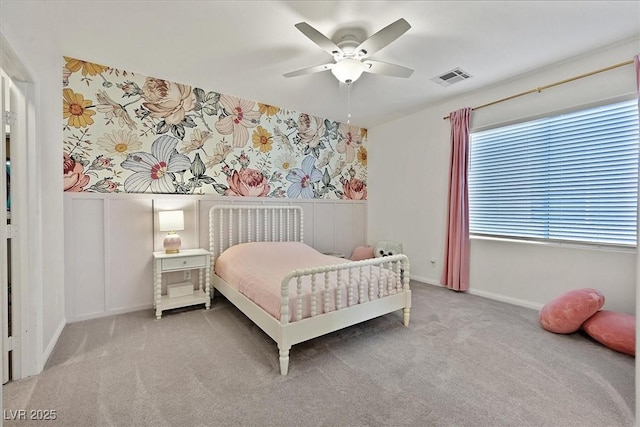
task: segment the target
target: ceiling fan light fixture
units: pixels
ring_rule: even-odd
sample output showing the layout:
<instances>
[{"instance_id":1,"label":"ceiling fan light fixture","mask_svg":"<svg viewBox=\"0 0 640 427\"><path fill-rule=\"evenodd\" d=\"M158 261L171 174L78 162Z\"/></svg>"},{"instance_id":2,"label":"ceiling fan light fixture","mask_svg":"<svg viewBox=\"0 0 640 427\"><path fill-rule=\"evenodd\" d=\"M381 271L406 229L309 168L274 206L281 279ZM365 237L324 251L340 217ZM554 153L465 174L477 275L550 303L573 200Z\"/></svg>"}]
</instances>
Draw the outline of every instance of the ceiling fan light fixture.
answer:
<instances>
[{"instance_id":1,"label":"ceiling fan light fixture","mask_svg":"<svg viewBox=\"0 0 640 427\"><path fill-rule=\"evenodd\" d=\"M338 80L344 83L350 84L356 81L360 77L362 73L365 69L365 64L358 60L346 58L339 62L334 65L331 69L331 71Z\"/></svg>"}]
</instances>

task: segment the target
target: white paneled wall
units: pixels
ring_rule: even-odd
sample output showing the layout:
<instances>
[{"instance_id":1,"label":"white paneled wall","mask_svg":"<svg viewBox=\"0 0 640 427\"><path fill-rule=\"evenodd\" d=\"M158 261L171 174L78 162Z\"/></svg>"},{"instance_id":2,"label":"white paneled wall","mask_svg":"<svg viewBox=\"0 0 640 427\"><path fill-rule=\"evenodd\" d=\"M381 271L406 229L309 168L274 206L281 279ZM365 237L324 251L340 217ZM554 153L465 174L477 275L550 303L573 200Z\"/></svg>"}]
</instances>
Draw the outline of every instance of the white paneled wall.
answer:
<instances>
[{"instance_id":1,"label":"white paneled wall","mask_svg":"<svg viewBox=\"0 0 640 427\"><path fill-rule=\"evenodd\" d=\"M81 320L111 313L117 313L150 307L152 295L151 285L152 267L150 257L153 250L153 214L151 198L123 198L96 196L80 196L65 197L65 314L68 321Z\"/></svg>"},{"instance_id":2,"label":"white paneled wall","mask_svg":"<svg viewBox=\"0 0 640 427\"><path fill-rule=\"evenodd\" d=\"M66 283L82 284L82 286L65 286L65 296L66 318L73 318L76 313L73 309L77 301L83 302L80 312L84 314L99 313L105 311L105 284L106 280L105 263L106 252L105 247L105 201L100 199L88 199L69 200L69 204L65 206L66 213L65 218L65 269ZM82 268L73 268L78 265L82 265ZM94 225L100 223L100 228Z\"/></svg>"},{"instance_id":3,"label":"white paneled wall","mask_svg":"<svg viewBox=\"0 0 640 427\"><path fill-rule=\"evenodd\" d=\"M135 308L147 306L152 294L147 281L152 273L152 265L149 258L149 252L151 248L151 241L150 234L153 229L151 223L153 216L150 210L151 204L149 200L136 200L114 199L105 201L107 205L105 212L107 232L105 236L105 247L107 254L103 267L105 271L105 284L106 310L125 311Z\"/></svg>"},{"instance_id":4,"label":"white paneled wall","mask_svg":"<svg viewBox=\"0 0 640 427\"><path fill-rule=\"evenodd\" d=\"M349 257L354 247L367 243L367 201L302 200L201 196L183 196L136 194L79 194L65 193L65 308L67 321L71 322L136 310L152 309L152 251L162 250L162 243L165 233L158 231L157 211L180 209L184 211L185 230L180 232L183 248L209 248L208 212L213 205L231 204L300 205L304 213L304 241L322 252L339 252ZM165 284L183 281L178 272L163 278ZM197 282L195 273L191 280Z\"/></svg>"}]
</instances>

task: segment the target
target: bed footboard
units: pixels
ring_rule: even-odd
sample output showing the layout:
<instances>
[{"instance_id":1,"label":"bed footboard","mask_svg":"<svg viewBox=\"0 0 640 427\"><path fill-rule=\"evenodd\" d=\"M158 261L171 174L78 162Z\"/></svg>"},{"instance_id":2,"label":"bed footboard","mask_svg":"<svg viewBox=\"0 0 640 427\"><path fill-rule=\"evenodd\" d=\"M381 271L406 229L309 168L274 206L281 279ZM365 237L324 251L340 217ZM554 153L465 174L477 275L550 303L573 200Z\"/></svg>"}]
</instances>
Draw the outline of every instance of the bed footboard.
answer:
<instances>
[{"instance_id":1,"label":"bed footboard","mask_svg":"<svg viewBox=\"0 0 640 427\"><path fill-rule=\"evenodd\" d=\"M292 271L282 280L281 289L281 314L280 321L284 326L291 321L299 321L306 317L312 317L336 310L340 310L379 299L409 291L409 278L410 270L408 258L403 254L391 256ZM303 301L303 281L306 277L311 284L310 294L304 297L310 301ZM410 303L404 307L404 324L408 326L410 313ZM292 299L294 300L293 313L290 312ZM305 302L309 307L302 307ZM307 311L311 313L302 314Z\"/></svg>"},{"instance_id":2,"label":"bed footboard","mask_svg":"<svg viewBox=\"0 0 640 427\"><path fill-rule=\"evenodd\" d=\"M409 326L411 303L411 291L409 285L409 260L403 253L393 256L306 269L294 270L285 277L281 284L281 298L280 335L274 338L278 344L281 375L287 375L291 345L402 309L404 326ZM303 282L306 279L311 281L311 293L303 296ZM307 307L302 307L306 301L310 306L310 313L308 317L304 316ZM289 312L293 296L293 313Z\"/></svg>"}]
</instances>

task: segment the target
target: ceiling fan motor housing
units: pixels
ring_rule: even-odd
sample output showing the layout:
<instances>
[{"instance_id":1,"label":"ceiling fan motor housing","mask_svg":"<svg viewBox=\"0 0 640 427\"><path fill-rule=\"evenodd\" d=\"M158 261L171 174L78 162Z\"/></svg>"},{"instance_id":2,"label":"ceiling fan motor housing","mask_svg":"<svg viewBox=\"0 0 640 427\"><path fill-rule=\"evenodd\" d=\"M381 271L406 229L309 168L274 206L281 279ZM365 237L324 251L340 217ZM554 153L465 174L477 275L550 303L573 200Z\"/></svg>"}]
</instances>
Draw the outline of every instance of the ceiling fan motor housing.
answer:
<instances>
[{"instance_id":1,"label":"ceiling fan motor housing","mask_svg":"<svg viewBox=\"0 0 640 427\"><path fill-rule=\"evenodd\" d=\"M336 62L338 62L346 58L350 58L360 60L365 56L367 52L363 50L356 52L357 47L362 43L356 39L355 36L347 35L342 38L342 40L336 44L343 51L334 51L334 58Z\"/></svg>"}]
</instances>

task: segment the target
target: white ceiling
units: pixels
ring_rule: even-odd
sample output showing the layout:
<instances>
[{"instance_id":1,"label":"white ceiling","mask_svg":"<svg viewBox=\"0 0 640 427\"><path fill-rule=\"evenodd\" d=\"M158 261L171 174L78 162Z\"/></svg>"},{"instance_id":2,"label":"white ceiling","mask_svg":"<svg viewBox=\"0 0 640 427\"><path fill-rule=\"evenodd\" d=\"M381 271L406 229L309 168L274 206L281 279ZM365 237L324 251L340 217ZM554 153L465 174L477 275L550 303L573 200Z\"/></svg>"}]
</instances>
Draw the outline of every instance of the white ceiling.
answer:
<instances>
[{"instance_id":1,"label":"white ceiling","mask_svg":"<svg viewBox=\"0 0 640 427\"><path fill-rule=\"evenodd\" d=\"M447 99L622 41L640 36L640 1L236 1L46 0L0 0L2 27L6 32L25 35L31 43L47 40L57 44L63 54L129 71L166 79L340 121L347 121L347 93L329 71L287 79L281 74L309 66L331 62L331 57L295 28L294 24L305 21L331 39L351 28L366 38L402 16L413 27L397 40L374 55L372 59L399 64L416 70L409 79L364 74L351 88L352 123L367 127L411 113ZM474 77L448 87L439 86L429 79L459 66Z\"/></svg>"}]
</instances>

